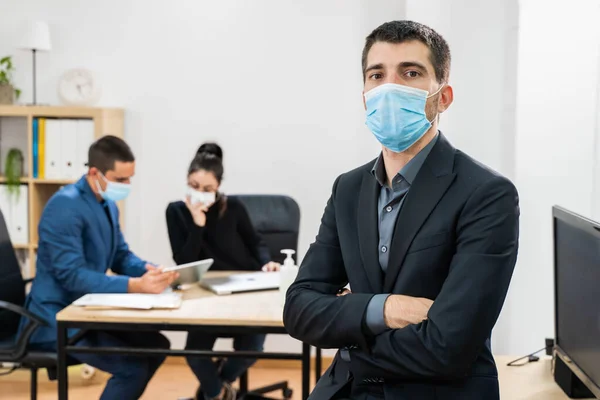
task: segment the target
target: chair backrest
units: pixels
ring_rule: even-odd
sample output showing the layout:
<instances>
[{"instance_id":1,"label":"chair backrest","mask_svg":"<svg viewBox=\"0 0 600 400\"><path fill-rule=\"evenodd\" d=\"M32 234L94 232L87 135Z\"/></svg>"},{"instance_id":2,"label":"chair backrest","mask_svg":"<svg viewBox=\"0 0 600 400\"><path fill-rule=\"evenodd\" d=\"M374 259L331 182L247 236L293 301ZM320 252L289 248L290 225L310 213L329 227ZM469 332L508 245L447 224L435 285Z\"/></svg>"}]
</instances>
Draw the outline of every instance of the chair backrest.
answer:
<instances>
[{"instance_id":1,"label":"chair backrest","mask_svg":"<svg viewBox=\"0 0 600 400\"><path fill-rule=\"evenodd\" d=\"M280 253L281 249L294 249L297 253L300 219L300 210L298 204L290 197L282 195L236 195L231 197L238 199L245 207L248 213L254 227L262 237L270 252L271 260L282 263L286 256ZM296 254L293 259L297 260Z\"/></svg>"},{"instance_id":2,"label":"chair backrest","mask_svg":"<svg viewBox=\"0 0 600 400\"><path fill-rule=\"evenodd\" d=\"M21 271L8 231L2 211L0 211L0 300L8 302L19 306L23 306L25 302L25 283L22 276ZM0 310L0 340L14 336L17 332L20 319L18 314L4 310Z\"/></svg>"}]
</instances>

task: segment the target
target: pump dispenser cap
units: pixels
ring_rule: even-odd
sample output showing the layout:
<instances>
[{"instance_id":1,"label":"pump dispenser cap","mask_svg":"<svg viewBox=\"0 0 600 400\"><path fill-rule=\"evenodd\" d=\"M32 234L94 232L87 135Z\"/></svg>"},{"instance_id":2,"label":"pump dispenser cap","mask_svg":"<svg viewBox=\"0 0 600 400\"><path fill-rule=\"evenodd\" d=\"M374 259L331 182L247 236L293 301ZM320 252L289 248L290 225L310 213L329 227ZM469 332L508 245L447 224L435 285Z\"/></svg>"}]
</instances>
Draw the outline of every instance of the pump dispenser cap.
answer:
<instances>
[{"instance_id":1,"label":"pump dispenser cap","mask_svg":"<svg viewBox=\"0 0 600 400\"><path fill-rule=\"evenodd\" d=\"M280 251L282 252L281 253L288 255L287 256L283 263L283 266L294 266L295 264L294 259L293 261L292 255L295 254L295 250L289 249L284 249Z\"/></svg>"}]
</instances>

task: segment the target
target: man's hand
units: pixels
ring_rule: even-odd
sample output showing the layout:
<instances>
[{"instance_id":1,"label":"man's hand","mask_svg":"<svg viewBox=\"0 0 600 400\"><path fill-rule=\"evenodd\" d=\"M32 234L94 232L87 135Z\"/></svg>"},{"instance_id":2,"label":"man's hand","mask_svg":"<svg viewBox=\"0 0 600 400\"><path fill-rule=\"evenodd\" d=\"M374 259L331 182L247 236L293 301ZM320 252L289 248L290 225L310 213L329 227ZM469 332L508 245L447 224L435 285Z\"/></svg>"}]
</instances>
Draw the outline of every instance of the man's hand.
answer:
<instances>
[{"instance_id":1,"label":"man's hand","mask_svg":"<svg viewBox=\"0 0 600 400\"><path fill-rule=\"evenodd\" d=\"M272 262L270 262L266 264L262 267L262 271L267 272L272 272L279 271L281 266L279 263L271 261Z\"/></svg>"},{"instance_id":2,"label":"man's hand","mask_svg":"<svg viewBox=\"0 0 600 400\"><path fill-rule=\"evenodd\" d=\"M178 272L174 271L168 272L162 272L162 267L157 267L147 264L146 267L147 272L142 277L136 278L130 278L128 284L128 292L133 293L143 293L160 294L176 280L179 276Z\"/></svg>"},{"instance_id":3,"label":"man's hand","mask_svg":"<svg viewBox=\"0 0 600 400\"><path fill-rule=\"evenodd\" d=\"M390 295L387 299L384 305L384 320L389 329L398 329L403 328L411 324L417 324L428 318L427 317L428 312L433 302L432 300L425 298L420 298L403 295Z\"/></svg>"},{"instance_id":4,"label":"man's hand","mask_svg":"<svg viewBox=\"0 0 600 400\"><path fill-rule=\"evenodd\" d=\"M349 289L345 288L339 292L339 293L335 296L340 297L347 295L352 293L351 292Z\"/></svg>"}]
</instances>

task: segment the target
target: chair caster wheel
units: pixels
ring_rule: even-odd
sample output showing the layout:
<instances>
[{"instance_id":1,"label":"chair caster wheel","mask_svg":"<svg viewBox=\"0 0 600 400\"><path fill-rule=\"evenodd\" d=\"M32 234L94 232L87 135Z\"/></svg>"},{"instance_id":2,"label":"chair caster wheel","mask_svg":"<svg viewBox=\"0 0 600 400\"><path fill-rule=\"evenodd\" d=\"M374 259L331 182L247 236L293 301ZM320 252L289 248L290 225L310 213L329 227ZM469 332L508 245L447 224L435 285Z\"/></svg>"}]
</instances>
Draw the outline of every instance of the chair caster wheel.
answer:
<instances>
[{"instance_id":1,"label":"chair caster wheel","mask_svg":"<svg viewBox=\"0 0 600 400\"><path fill-rule=\"evenodd\" d=\"M291 389L287 388L283 390L283 396L285 400L289 400L291 399L293 395L293 390Z\"/></svg>"},{"instance_id":2,"label":"chair caster wheel","mask_svg":"<svg viewBox=\"0 0 600 400\"><path fill-rule=\"evenodd\" d=\"M94 367L87 365L83 365L81 368L81 377L85 380L90 380L94 376L96 371Z\"/></svg>"}]
</instances>

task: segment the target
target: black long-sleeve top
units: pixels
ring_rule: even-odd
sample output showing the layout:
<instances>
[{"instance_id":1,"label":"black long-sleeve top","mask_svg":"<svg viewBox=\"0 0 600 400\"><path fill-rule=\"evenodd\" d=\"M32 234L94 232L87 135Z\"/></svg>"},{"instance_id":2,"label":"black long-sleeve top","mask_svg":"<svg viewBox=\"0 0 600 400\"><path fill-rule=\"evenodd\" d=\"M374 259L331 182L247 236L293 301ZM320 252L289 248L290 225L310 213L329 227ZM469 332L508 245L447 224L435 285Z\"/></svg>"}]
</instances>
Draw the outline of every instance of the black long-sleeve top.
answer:
<instances>
[{"instance_id":1,"label":"black long-sleeve top","mask_svg":"<svg viewBox=\"0 0 600 400\"><path fill-rule=\"evenodd\" d=\"M174 202L169 204L166 211L166 217L170 242L175 263L182 264L212 257L215 260L210 270L260 270L262 266L270 261L269 251L253 226L246 210L242 203L235 199L226 198L227 207L223 215L219 217L219 203L210 207L206 214L206 223L203 228L194 223L191 213L183 201Z\"/></svg>"}]
</instances>

